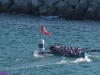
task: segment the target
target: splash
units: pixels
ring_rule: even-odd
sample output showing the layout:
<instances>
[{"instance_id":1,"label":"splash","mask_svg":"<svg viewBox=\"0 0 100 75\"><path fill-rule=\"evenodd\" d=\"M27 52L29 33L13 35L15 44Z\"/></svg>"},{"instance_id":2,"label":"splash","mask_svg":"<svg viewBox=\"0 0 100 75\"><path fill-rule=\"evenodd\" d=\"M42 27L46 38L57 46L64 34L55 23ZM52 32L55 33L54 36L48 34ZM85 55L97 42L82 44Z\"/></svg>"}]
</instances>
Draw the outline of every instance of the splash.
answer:
<instances>
[{"instance_id":1,"label":"splash","mask_svg":"<svg viewBox=\"0 0 100 75\"><path fill-rule=\"evenodd\" d=\"M57 63L58 64L68 64L69 62L70 61L66 61L64 56L62 59L62 60Z\"/></svg>"},{"instance_id":2,"label":"splash","mask_svg":"<svg viewBox=\"0 0 100 75\"><path fill-rule=\"evenodd\" d=\"M40 17L48 19L57 19L61 17L59 16L40 16Z\"/></svg>"},{"instance_id":3,"label":"splash","mask_svg":"<svg viewBox=\"0 0 100 75\"><path fill-rule=\"evenodd\" d=\"M70 60L71 58L70 59L68 58L69 59L63 58L61 58L63 59L56 64L68 64L68 65L80 63L85 62L91 62L92 61L89 57L89 55L88 55L84 58L78 58L74 60L75 59Z\"/></svg>"},{"instance_id":4,"label":"splash","mask_svg":"<svg viewBox=\"0 0 100 75\"><path fill-rule=\"evenodd\" d=\"M37 54L40 52L37 50L35 50L33 54L34 57L38 57L39 58L44 56L42 55Z\"/></svg>"},{"instance_id":5,"label":"splash","mask_svg":"<svg viewBox=\"0 0 100 75\"><path fill-rule=\"evenodd\" d=\"M91 62L92 61L89 57L89 55L88 55L84 58L78 58L74 61L72 61L72 63L76 63L85 62Z\"/></svg>"}]
</instances>

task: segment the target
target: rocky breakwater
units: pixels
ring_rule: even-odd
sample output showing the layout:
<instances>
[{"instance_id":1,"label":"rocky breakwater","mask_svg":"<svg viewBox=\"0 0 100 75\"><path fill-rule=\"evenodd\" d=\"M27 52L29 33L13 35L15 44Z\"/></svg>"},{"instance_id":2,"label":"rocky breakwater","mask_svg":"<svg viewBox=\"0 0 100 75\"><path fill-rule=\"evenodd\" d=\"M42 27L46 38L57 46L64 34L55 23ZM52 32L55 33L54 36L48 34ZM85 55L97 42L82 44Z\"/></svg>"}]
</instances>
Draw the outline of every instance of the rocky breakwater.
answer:
<instances>
[{"instance_id":1,"label":"rocky breakwater","mask_svg":"<svg viewBox=\"0 0 100 75\"><path fill-rule=\"evenodd\" d=\"M0 13L4 12L8 12L16 14L27 14L42 15L55 15L60 16L66 19L71 19L80 20L84 19L95 20L100 20L100 0L0 0Z\"/></svg>"}]
</instances>

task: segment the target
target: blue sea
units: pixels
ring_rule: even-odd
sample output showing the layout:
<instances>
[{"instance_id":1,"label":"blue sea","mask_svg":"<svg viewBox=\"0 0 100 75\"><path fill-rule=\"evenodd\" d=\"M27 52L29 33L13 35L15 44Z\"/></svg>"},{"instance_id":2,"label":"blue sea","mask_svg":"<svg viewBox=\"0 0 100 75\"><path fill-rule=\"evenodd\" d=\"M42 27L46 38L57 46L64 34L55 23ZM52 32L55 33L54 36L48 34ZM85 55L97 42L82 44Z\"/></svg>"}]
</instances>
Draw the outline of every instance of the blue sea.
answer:
<instances>
[{"instance_id":1,"label":"blue sea","mask_svg":"<svg viewBox=\"0 0 100 75\"><path fill-rule=\"evenodd\" d=\"M9 75L100 75L100 66L99 68L100 62L100 53L98 52L89 52L88 51L87 56L85 59L81 58L77 58L69 57L58 56L51 54L39 55L35 53L39 50L38 45L38 41L40 38L40 24L44 26L49 33L50 31L51 37L48 37L46 34L42 35L42 37L45 41L45 51L48 52L49 52L49 48L50 46L55 44L56 43L61 43L61 45L71 46L75 48L76 47L80 44L81 48L87 48L91 50L100 49L100 21L80 20L67 20L54 18L50 17L51 18L45 17L29 15L25 15L21 14L20 15L8 14L3 13L1 14L0 15L0 73L3 72L7 72L8 74ZM33 55L32 52L35 52Z\"/></svg>"}]
</instances>

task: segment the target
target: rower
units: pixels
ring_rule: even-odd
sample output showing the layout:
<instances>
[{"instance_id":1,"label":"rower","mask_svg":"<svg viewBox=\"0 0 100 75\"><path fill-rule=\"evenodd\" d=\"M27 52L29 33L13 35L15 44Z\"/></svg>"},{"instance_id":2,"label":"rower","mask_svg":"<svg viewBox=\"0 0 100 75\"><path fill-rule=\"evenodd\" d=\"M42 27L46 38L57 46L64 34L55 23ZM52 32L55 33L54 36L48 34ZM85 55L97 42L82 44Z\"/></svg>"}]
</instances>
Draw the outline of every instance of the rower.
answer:
<instances>
[{"instance_id":1,"label":"rower","mask_svg":"<svg viewBox=\"0 0 100 75\"><path fill-rule=\"evenodd\" d=\"M55 43L55 47L57 48L61 48L58 46L60 45Z\"/></svg>"}]
</instances>

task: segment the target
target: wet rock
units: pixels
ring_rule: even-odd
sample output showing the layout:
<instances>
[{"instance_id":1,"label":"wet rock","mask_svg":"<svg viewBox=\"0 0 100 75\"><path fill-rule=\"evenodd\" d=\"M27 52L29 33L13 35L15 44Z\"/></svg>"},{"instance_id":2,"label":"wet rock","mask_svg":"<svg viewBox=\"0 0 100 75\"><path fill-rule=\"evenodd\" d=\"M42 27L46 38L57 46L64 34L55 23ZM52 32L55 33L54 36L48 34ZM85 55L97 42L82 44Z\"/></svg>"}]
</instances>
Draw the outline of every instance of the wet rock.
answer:
<instances>
[{"instance_id":1,"label":"wet rock","mask_svg":"<svg viewBox=\"0 0 100 75\"><path fill-rule=\"evenodd\" d=\"M97 15L96 16L96 20L100 20L100 10L99 8Z\"/></svg>"},{"instance_id":2,"label":"wet rock","mask_svg":"<svg viewBox=\"0 0 100 75\"><path fill-rule=\"evenodd\" d=\"M59 0L44 0L44 4L48 6L49 7L51 7L55 5Z\"/></svg>"},{"instance_id":3,"label":"wet rock","mask_svg":"<svg viewBox=\"0 0 100 75\"><path fill-rule=\"evenodd\" d=\"M90 5L94 5L95 3L95 5L100 3L97 1L99 0L86 0L86 2Z\"/></svg>"},{"instance_id":4,"label":"wet rock","mask_svg":"<svg viewBox=\"0 0 100 75\"><path fill-rule=\"evenodd\" d=\"M1 9L2 7L1 11L4 12L10 12L11 11L11 7L12 3L8 0L0 1L2 2L1 5Z\"/></svg>"},{"instance_id":5,"label":"wet rock","mask_svg":"<svg viewBox=\"0 0 100 75\"><path fill-rule=\"evenodd\" d=\"M89 7L90 6L86 3L80 3L76 6L75 10L81 13L85 13Z\"/></svg>"},{"instance_id":6,"label":"wet rock","mask_svg":"<svg viewBox=\"0 0 100 75\"><path fill-rule=\"evenodd\" d=\"M90 20L95 18L95 16L94 11L92 7L89 7L86 13L85 14L84 19L90 19Z\"/></svg>"},{"instance_id":7,"label":"wet rock","mask_svg":"<svg viewBox=\"0 0 100 75\"><path fill-rule=\"evenodd\" d=\"M32 0L32 7L38 7L43 6L44 2L43 0Z\"/></svg>"},{"instance_id":8,"label":"wet rock","mask_svg":"<svg viewBox=\"0 0 100 75\"><path fill-rule=\"evenodd\" d=\"M17 13L26 14L30 13L32 8L31 0L14 0L14 4L11 8L13 12Z\"/></svg>"},{"instance_id":9,"label":"wet rock","mask_svg":"<svg viewBox=\"0 0 100 75\"><path fill-rule=\"evenodd\" d=\"M50 15L56 15L56 7L55 6L51 6L53 7L48 8L47 14Z\"/></svg>"},{"instance_id":10,"label":"wet rock","mask_svg":"<svg viewBox=\"0 0 100 75\"><path fill-rule=\"evenodd\" d=\"M70 6L68 7L66 7L62 10L64 10L62 16L67 19L71 19L72 17L72 15L75 10Z\"/></svg>"},{"instance_id":11,"label":"wet rock","mask_svg":"<svg viewBox=\"0 0 100 75\"><path fill-rule=\"evenodd\" d=\"M86 3L86 0L80 0L80 2L78 3L82 4Z\"/></svg>"},{"instance_id":12,"label":"wet rock","mask_svg":"<svg viewBox=\"0 0 100 75\"><path fill-rule=\"evenodd\" d=\"M41 8L44 4L44 0L32 0L32 10L33 14L37 16L40 15L39 8L40 6Z\"/></svg>"},{"instance_id":13,"label":"wet rock","mask_svg":"<svg viewBox=\"0 0 100 75\"><path fill-rule=\"evenodd\" d=\"M69 3L69 0L63 0L64 3Z\"/></svg>"},{"instance_id":14,"label":"wet rock","mask_svg":"<svg viewBox=\"0 0 100 75\"><path fill-rule=\"evenodd\" d=\"M100 5L94 5L92 6L94 13L98 13L99 9L100 9Z\"/></svg>"},{"instance_id":15,"label":"wet rock","mask_svg":"<svg viewBox=\"0 0 100 75\"><path fill-rule=\"evenodd\" d=\"M0 0L0 5L3 1L5 0Z\"/></svg>"},{"instance_id":16,"label":"wet rock","mask_svg":"<svg viewBox=\"0 0 100 75\"><path fill-rule=\"evenodd\" d=\"M100 4L100 0L98 0L99 5Z\"/></svg>"},{"instance_id":17,"label":"wet rock","mask_svg":"<svg viewBox=\"0 0 100 75\"><path fill-rule=\"evenodd\" d=\"M75 12L73 12L72 17L72 19L79 20L83 19L84 15L87 11L87 10L89 7L89 5L84 1L86 0L81 1L83 0L81 0L78 4L75 9Z\"/></svg>"},{"instance_id":18,"label":"wet rock","mask_svg":"<svg viewBox=\"0 0 100 75\"><path fill-rule=\"evenodd\" d=\"M45 15L43 14L47 14L48 9L46 5L45 5L39 8L39 10L40 14Z\"/></svg>"},{"instance_id":19,"label":"wet rock","mask_svg":"<svg viewBox=\"0 0 100 75\"><path fill-rule=\"evenodd\" d=\"M55 5L57 9L60 9L65 5L63 1L60 1Z\"/></svg>"},{"instance_id":20,"label":"wet rock","mask_svg":"<svg viewBox=\"0 0 100 75\"><path fill-rule=\"evenodd\" d=\"M77 6L79 2L79 0L69 0L69 4L73 6Z\"/></svg>"}]
</instances>

